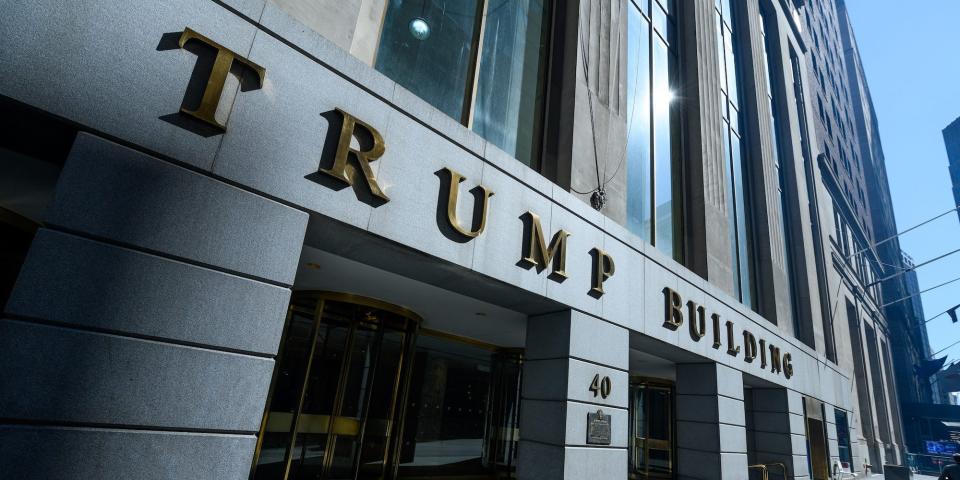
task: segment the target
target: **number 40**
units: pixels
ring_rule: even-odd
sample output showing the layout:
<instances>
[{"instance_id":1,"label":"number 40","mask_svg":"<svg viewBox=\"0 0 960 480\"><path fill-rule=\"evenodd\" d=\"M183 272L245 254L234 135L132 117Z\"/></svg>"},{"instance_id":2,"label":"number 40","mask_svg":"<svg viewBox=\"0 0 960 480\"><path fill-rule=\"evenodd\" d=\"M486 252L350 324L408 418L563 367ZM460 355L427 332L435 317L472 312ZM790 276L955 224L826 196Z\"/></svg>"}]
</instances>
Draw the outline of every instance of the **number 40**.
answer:
<instances>
[{"instance_id":1,"label":"number 40","mask_svg":"<svg viewBox=\"0 0 960 480\"><path fill-rule=\"evenodd\" d=\"M589 390L593 393L594 397L600 396L601 398L606 399L610 393L612 385L611 379L607 376L601 378L599 374L596 374L593 379L590 385Z\"/></svg>"}]
</instances>

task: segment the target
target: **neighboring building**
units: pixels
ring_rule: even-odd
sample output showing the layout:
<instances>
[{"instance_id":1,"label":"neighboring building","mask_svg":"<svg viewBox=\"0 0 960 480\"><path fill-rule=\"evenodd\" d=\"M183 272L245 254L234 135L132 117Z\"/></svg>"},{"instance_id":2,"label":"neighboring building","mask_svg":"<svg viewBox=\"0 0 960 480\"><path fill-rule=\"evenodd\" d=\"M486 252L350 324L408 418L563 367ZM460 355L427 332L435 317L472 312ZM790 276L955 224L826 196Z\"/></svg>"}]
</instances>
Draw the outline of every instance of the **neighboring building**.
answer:
<instances>
[{"instance_id":1,"label":"neighboring building","mask_svg":"<svg viewBox=\"0 0 960 480\"><path fill-rule=\"evenodd\" d=\"M890 347L895 328L888 303L905 293L903 282L880 282L902 262L897 241L878 243L896 231L875 115L843 2L787 0L380 1L292 0L41 0L5 5L0 42L0 225L3 229L0 300L7 299L0 322L0 472L12 478L244 479L445 478L595 479L688 478L742 480L765 464L783 464L790 479L825 478L837 462L861 475L903 462L904 446Z\"/></svg>"},{"instance_id":2,"label":"neighboring building","mask_svg":"<svg viewBox=\"0 0 960 480\"><path fill-rule=\"evenodd\" d=\"M905 441L907 449L915 453L925 453L925 440L931 440L926 420L921 420L932 404L941 403L937 386L938 370L942 367L944 359L930 359L931 352L927 335L926 322L920 295L920 289L913 259L903 252L901 265L906 271L889 279L890 283L898 282L902 284L903 301L887 306L887 313L892 337L900 340L891 343L895 382L903 418Z\"/></svg>"},{"instance_id":3,"label":"neighboring building","mask_svg":"<svg viewBox=\"0 0 960 480\"><path fill-rule=\"evenodd\" d=\"M960 118L957 118L946 127L942 132L948 156L950 177L952 184L952 188L955 205L960 205ZM957 215L960 216L960 210Z\"/></svg>"},{"instance_id":4,"label":"neighboring building","mask_svg":"<svg viewBox=\"0 0 960 480\"><path fill-rule=\"evenodd\" d=\"M938 403L949 405L960 405L960 362L955 360L938 372L939 382L941 389L940 397Z\"/></svg>"}]
</instances>

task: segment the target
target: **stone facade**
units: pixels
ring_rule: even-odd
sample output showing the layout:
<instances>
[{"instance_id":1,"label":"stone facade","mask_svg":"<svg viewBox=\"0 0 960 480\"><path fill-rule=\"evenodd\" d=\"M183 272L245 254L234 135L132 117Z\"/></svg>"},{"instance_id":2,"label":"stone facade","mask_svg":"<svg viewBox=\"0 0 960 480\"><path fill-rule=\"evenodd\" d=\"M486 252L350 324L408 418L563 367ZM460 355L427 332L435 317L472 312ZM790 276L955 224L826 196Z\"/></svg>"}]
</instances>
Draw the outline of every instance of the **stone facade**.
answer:
<instances>
[{"instance_id":1,"label":"stone facade","mask_svg":"<svg viewBox=\"0 0 960 480\"><path fill-rule=\"evenodd\" d=\"M844 50L813 45L803 16L818 18L821 2L750 0L735 3L746 23L736 34L748 55L743 74L748 125L760 300L756 312L732 297L730 247L716 84L718 56L713 0L682 1L677 16L681 50L686 260L681 265L624 227L624 179L612 181L607 209L596 211L582 192L595 168L620 162L626 146L624 16L630 1L562 1L555 4L551 68L543 167L531 169L370 67L384 1L223 0L85 1L37 0L6 5L2 19L0 95L19 108L36 109L77 130L53 196L0 320L0 446L0 470L16 478L246 478L250 473L290 299L311 267L304 261L315 249L342 260L343 269L320 262L316 283L419 309L428 326L474 338L516 332L503 346L525 348L516 475L520 478L628 478L630 378L657 369L675 383L675 476L694 479L747 479L749 464L783 463L789 478L813 478L807 467L809 419L819 417L829 464L840 459L834 411L849 412L852 466L857 473L901 460L899 417L894 388L883 374L890 353L884 311L864 288L833 237L837 194L823 170L825 128L816 117L815 67L791 71L791 48L806 66L811 52ZM178 112L202 73L202 53L176 45L187 27L264 69L262 82L252 88L238 75L229 75L215 116L227 131L211 133L184 121ZM389 202L371 198L356 170L351 187L319 174L333 155L343 119L344 111L381 135L386 150L368 166ZM795 82L808 86L809 97L786 103L781 148L771 141L760 11L775 19L780 70L770 83L782 97L793 98ZM472 219L475 186L492 190L483 233L470 240L455 236L446 223L445 168L464 176L456 217ZM532 214L538 216L546 242L566 231L564 278L523 263ZM598 408L611 418L609 445L587 443L585 419ZM778 147L791 194L789 212L782 212L772 157ZM489 308L486 319L452 311L432 316L446 302ZM597 293L597 249L615 262ZM780 216L792 226L793 258L784 258ZM610 378L609 396L589 391L593 377ZM871 225L858 225L865 243L879 240ZM848 109L861 129L868 123L850 100ZM861 176L882 163L882 155L858 170ZM602 143L588 135L591 128L604 132ZM844 10L829 1L831 19Z\"/></svg>"}]
</instances>

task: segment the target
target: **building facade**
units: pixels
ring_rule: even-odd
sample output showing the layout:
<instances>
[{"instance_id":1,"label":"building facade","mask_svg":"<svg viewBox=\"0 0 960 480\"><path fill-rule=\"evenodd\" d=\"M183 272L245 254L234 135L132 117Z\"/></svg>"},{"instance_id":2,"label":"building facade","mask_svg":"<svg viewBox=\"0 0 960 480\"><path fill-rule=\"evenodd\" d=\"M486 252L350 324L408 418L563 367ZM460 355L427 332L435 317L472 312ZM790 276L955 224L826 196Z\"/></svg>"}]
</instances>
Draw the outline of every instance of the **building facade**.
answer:
<instances>
[{"instance_id":1,"label":"building facade","mask_svg":"<svg viewBox=\"0 0 960 480\"><path fill-rule=\"evenodd\" d=\"M960 205L960 118L957 118L946 127L942 132L947 152L949 165L948 167L952 184L952 190L956 205Z\"/></svg>"},{"instance_id":2,"label":"building facade","mask_svg":"<svg viewBox=\"0 0 960 480\"><path fill-rule=\"evenodd\" d=\"M886 282L896 232L875 116L843 2L786 0L516 0L125 0L40 0L6 5L0 46L2 118L0 224L4 230L0 338L0 470L16 478L227 478L231 479L460 478L653 478L744 479L767 470L791 479L826 479L837 464L859 475L903 462L903 437L891 356L890 302L902 292L902 282Z\"/></svg>"}]
</instances>

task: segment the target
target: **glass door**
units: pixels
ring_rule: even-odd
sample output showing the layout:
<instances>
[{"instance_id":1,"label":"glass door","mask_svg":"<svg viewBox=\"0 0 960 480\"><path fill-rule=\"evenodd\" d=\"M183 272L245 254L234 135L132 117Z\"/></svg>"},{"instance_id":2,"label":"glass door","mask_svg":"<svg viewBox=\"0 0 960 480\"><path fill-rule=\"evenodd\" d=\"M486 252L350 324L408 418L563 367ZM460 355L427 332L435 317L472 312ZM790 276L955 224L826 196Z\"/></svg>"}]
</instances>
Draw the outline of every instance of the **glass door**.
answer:
<instances>
[{"instance_id":1,"label":"glass door","mask_svg":"<svg viewBox=\"0 0 960 480\"><path fill-rule=\"evenodd\" d=\"M522 364L522 349L506 349L453 335L424 329L418 337L410 390L402 434L403 440L396 468L397 478L412 480L436 480L440 479L481 480L515 478L519 424L519 410Z\"/></svg>"},{"instance_id":2,"label":"glass door","mask_svg":"<svg viewBox=\"0 0 960 480\"><path fill-rule=\"evenodd\" d=\"M673 477L674 461L674 424L673 385L670 381L637 377L631 379L629 411L630 431L630 458L629 471L631 479L660 479Z\"/></svg>"},{"instance_id":3,"label":"glass door","mask_svg":"<svg viewBox=\"0 0 960 480\"><path fill-rule=\"evenodd\" d=\"M383 478L396 451L400 428L396 419L403 418L401 410L405 402L411 359L410 354L420 319L411 312L376 300L344 294L309 292L294 292L269 398L258 442L252 477L257 480L322 479L366 479Z\"/></svg>"}]
</instances>

